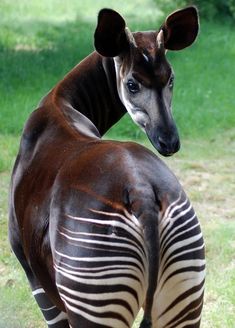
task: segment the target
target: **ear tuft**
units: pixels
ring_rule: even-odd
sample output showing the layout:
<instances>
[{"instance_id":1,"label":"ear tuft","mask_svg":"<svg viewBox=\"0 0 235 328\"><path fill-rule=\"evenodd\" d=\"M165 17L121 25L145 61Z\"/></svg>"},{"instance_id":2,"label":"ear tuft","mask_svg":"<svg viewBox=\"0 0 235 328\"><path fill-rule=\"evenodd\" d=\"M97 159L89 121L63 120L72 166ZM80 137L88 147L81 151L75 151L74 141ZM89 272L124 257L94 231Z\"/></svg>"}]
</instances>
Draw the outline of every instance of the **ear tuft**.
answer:
<instances>
[{"instance_id":1,"label":"ear tuft","mask_svg":"<svg viewBox=\"0 0 235 328\"><path fill-rule=\"evenodd\" d=\"M124 20L120 14L115 11L111 9L105 9L100 10L98 17L98 21L96 29L94 36L94 40L95 48L100 55L107 57L114 57L119 55L127 49L128 49L129 45L125 31L126 25Z\"/></svg>"},{"instance_id":2,"label":"ear tuft","mask_svg":"<svg viewBox=\"0 0 235 328\"><path fill-rule=\"evenodd\" d=\"M199 28L199 20L197 8L195 6L191 6L174 12L168 16L165 22L162 27L164 32L165 42L165 48L171 50L180 50L185 48L191 45L195 40L198 34Z\"/></svg>"}]
</instances>

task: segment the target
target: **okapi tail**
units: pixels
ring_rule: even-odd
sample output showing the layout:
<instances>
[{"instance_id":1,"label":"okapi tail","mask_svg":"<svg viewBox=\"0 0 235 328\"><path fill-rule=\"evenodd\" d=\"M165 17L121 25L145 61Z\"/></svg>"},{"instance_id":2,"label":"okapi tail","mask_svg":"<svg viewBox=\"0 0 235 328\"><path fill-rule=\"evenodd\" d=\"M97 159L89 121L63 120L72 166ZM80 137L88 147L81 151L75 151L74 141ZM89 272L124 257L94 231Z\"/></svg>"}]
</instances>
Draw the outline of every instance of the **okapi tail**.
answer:
<instances>
[{"instance_id":1,"label":"okapi tail","mask_svg":"<svg viewBox=\"0 0 235 328\"><path fill-rule=\"evenodd\" d=\"M146 243L147 248L148 260L148 286L144 308L144 315L141 323L139 328L152 328L152 316L151 316L153 304L154 295L157 287L159 266L160 249L159 226L159 221L162 214L165 210L167 206L167 198L165 195L162 200L160 208L156 203L152 210L148 209L146 213L139 218L143 226L144 230L144 235Z\"/></svg>"},{"instance_id":2,"label":"okapi tail","mask_svg":"<svg viewBox=\"0 0 235 328\"><path fill-rule=\"evenodd\" d=\"M146 243L148 260L148 287L146 295L145 303L144 308L144 316L140 326L140 328L152 328L152 320L151 316L154 296L157 286L158 275L159 263L159 239L158 218L159 210L154 209L156 210L148 211L141 218L141 222L143 226L144 232L144 238Z\"/></svg>"}]
</instances>

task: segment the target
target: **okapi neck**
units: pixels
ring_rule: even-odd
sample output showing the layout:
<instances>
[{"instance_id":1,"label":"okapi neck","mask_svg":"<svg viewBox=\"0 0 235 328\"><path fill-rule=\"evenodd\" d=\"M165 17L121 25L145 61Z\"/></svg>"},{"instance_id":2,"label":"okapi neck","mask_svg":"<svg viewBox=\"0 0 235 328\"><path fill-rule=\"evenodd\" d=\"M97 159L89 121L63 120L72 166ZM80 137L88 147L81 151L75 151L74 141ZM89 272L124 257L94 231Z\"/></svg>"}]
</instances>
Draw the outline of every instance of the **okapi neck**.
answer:
<instances>
[{"instance_id":1,"label":"okapi neck","mask_svg":"<svg viewBox=\"0 0 235 328\"><path fill-rule=\"evenodd\" d=\"M78 111L90 120L98 130L101 136L105 134L126 112L126 110L119 98L117 91L115 69L113 59L100 56L97 52L93 52L80 63L58 84L54 90L54 99L58 100L56 105L63 111L69 110L69 107L65 106L60 106L60 102L62 101L70 104L74 110ZM65 117L69 117L69 115L65 115Z\"/></svg>"}]
</instances>

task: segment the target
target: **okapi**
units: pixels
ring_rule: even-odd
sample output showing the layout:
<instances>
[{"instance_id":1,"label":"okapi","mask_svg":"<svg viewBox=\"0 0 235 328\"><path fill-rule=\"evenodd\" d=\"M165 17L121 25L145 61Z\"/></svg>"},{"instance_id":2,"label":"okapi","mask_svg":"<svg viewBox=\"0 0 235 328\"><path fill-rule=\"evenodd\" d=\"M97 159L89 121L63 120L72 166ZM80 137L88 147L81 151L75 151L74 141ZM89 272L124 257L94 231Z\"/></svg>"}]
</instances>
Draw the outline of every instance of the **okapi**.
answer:
<instances>
[{"instance_id":1,"label":"okapi","mask_svg":"<svg viewBox=\"0 0 235 328\"><path fill-rule=\"evenodd\" d=\"M198 220L190 203L178 180L162 161L149 150L135 143L102 140L101 136L128 111L134 121L145 131L153 145L163 156L171 155L179 150L179 137L171 112L171 102L174 74L165 56L166 50L180 50L192 44L198 34L198 14L193 6L172 13L158 31L131 33L126 26L124 19L116 12L110 9L100 10L95 36L95 51L79 64L43 98L38 107L31 115L25 126L11 180L9 235L12 248L25 271L35 297L49 328L96 328L103 327L118 328L131 327L141 307L145 310L140 328L199 327L203 300L205 269L204 244Z\"/></svg>"}]
</instances>

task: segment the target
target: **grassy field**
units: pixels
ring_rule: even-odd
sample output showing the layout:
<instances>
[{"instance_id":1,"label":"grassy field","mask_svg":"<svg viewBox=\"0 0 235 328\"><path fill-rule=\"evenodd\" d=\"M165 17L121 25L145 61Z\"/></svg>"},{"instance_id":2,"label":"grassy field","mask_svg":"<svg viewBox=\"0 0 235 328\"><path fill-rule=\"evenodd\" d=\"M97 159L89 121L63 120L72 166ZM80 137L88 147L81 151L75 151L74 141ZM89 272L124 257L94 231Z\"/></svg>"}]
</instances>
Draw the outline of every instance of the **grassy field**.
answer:
<instances>
[{"instance_id":1,"label":"grassy field","mask_svg":"<svg viewBox=\"0 0 235 328\"><path fill-rule=\"evenodd\" d=\"M174 68L176 75L173 104L175 116L181 134L182 151L166 161L179 178L191 199L201 222L206 244L207 266L207 277L205 303L202 324L202 328L234 328L235 298L235 174L235 102L234 98L235 54L235 31L228 23L202 22L200 35L195 45L190 49L177 53L169 53L169 58ZM29 289L26 279L18 263L10 251L7 239L7 197L10 173L18 147L20 133L28 115L37 105L41 97L81 59L93 50L93 34L98 10L103 7L112 7L120 11L127 19L132 30L157 28L162 20L161 14L151 0L140 0L133 2L99 0L95 2L91 0L81 2L73 0L68 2L56 1L1 0L0 5L1 18L0 26L0 191L0 328L41 328L45 327ZM126 117L108 133L108 138L137 140L149 146L144 135Z\"/></svg>"}]
</instances>

